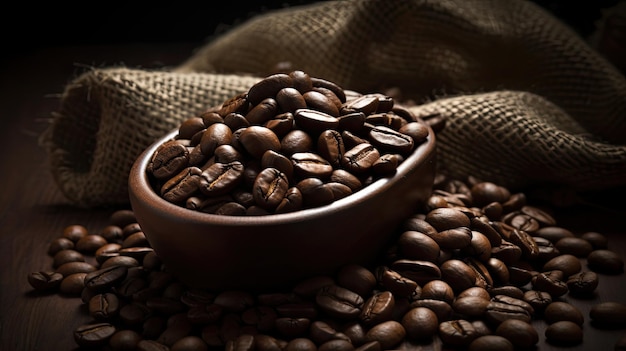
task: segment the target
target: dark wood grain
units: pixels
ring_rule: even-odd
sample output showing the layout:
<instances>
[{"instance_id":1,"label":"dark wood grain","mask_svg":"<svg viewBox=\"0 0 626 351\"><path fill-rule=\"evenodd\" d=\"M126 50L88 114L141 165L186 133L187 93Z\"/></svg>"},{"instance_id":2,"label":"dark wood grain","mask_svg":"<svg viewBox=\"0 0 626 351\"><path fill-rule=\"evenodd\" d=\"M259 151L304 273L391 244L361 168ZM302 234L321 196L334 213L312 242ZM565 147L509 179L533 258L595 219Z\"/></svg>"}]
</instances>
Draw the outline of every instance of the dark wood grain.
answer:
<instances>
[{"instance_id":1,"label":"dark wood grain","mask_svg":"<svg viewBox=\"0 0 626 351\"><path fill-rule=\"evenodd\" d=\"M59 191L49 173L45 154L37 141L58 101L57 96L65 85L77 72L77 65L109 65L121 63L131 66L175 65L190 55L198 43L151 45L142 44L108 47L75 47L42 49L16 58L2 68L0 96L0 185L0 260L0 351L45 350L72 350L77 348L72 336L72 330L79 325L90 320L79 298L59 295L55 293L43 294L34 292L26 280L30 272L50 269L53 261L46 253L49 242L60 235L64 227L71 224L82 224L92 231L98 231L106 225L113 208L87 209L74 207ZM598 207L579 206L557 210L559 224L577 233L590 230L598 231L609 236L610 248L626 258L626 213L610 212ZM581 309L586 319L584 326L584 343L566 350L612 350L615 342L624 330L600 330L590 324L588 313L592 305L604 301L618 301L626 304L626 280L624 275L602 275L597 296L588 300L565 298ZM563 350L546 343L543 334L546 325L538 320L535 324L540 334L539 350ZM440 345L412 345L415 350L435 349Z\"/></svg>"}]
</instances>

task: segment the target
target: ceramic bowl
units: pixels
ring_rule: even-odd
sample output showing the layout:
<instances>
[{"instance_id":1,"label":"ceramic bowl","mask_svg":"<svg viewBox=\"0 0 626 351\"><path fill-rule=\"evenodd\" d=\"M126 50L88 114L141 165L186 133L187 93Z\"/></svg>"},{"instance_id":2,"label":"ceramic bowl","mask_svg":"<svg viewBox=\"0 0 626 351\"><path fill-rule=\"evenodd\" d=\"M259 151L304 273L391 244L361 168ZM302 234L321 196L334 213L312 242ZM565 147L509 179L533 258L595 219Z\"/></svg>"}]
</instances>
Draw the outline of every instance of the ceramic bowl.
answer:
<instances>
[{"instance_id":1,"label":"ceramic bowl","mask_svg":"<svg viewBox=\"0 0 626 351\"><path fill-rule=\"evenodd\" d=\"M352 263L370 265L385 251L404 220L416 212L431 194L435 171L435 136L431 129L428 139L400 164L394 176L380 179L350 195L323 206L289 213L258 216L230 216L202 213L169 202L160 197L151 186L147 170L152 155L160 145L176 136L176 129L153 143L136 160L129 175L129 194L133 211L150 244L169 270L173 271L183 283L195 288L214 290L241 289L260 291L280 289L317 275L331 275L344 265Z\"/></svg>"}]
</instances>

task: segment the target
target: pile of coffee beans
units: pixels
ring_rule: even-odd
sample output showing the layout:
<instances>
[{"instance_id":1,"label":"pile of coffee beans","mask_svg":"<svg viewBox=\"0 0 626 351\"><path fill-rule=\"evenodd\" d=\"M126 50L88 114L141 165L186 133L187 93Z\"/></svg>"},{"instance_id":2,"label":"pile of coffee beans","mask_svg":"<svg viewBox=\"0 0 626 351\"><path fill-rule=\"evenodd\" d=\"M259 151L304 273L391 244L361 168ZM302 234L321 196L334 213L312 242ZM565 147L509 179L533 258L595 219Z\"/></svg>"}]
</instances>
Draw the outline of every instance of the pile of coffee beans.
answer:
<instances>
[{"instance_id":1,"label":"pile of coffee beans","mask_svg":"<svg viewBox=\"0 0 626 351\"><path fill-rule=\"evenodd\" d=\"M470 178L462 182L438 174L431 196L422 210L404 221L393 244L381 252L380 260L372 267L353 264L342 267L332 276L313 276L284 291L204 291L184 286L164 265L150 246L132 211L120 210L112 214L109 225L95 233L80 225L70 225L50 244L48 253L53 259L53 269L33 273L27 278L34 289L54 291L81 299L93 321L72 331L75 341L81 347L114 350L262 350L350 350L371 351L414 348L433 343L452 350L507 350L534 349L541 338L554 345L569 346L584 342L583 324L586 316L564 297L594 296L601 274L623 274L624 260L609 248L607 237L597 232L575 233L558 225L548 211L528 204L524 193L513 193L499 185ZM588 317L595 327L626 328L626 305L616 301L605 301L592 306ZM532 321L541 319L548 323L544 335L539 334ZM616 348L626 343L617 341Z\"/></svg>"},{"instance_id":2,"label":"pile of coffee beans","mask_svg":"<svg viewBox=\"0 0 626 351\"><path fill-rule=\"evenodd\" d=\"M155 190L165 200L193 210L224 215L260 215L289 212L325 205L354 193L378 178L392 176L401 162L429 137L428 126L404 108L395 104L392 97L379 93L365 94L344 90L333 82L310 76L301 70L288 73L279 73L266 77L254 85L246 92L230 98L220 106L210 109L181 123L176 137L162 144L154 153L147 170Z\"/></svg>"}]
</instances>

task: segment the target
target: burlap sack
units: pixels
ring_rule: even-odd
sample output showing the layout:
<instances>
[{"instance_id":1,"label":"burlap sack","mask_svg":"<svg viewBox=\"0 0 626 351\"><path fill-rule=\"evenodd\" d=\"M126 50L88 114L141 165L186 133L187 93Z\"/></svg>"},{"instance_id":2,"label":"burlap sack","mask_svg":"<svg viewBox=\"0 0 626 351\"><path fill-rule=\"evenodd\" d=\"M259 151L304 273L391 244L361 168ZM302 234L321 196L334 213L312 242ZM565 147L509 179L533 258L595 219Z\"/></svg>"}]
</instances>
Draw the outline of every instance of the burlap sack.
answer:
<instances>
[{"instance_id":1,"label":"burlap sack","mask_svg":"<svg viewBox=\"0 0 626 351\"><path fill-rule=\"evenodd\" d=\"M438 165L442 171L461 178L471 175L516 189L529 186L551 184L569 187L576 191L586 191L626 185L626 83L623 75L570 29L535 4L521 0L350 0L322 2L312 5L288 8L256 17L209 41L184 63L170 71L150 71L128 68L100 68L86 72L69 84L61 98L61 103L41 141L50 155L51 170L65 195L80 207L127 203L127 173L138 154L155 139L176 127L182 120L249 88L255 81L279 69L300 69L314 76L328 79L346 88L362 92L395 90L401 92L400 100L414 103L412 109L417 115L440 114L448 118L446 126L438 135Z\"/></svg>"}]
</instances>

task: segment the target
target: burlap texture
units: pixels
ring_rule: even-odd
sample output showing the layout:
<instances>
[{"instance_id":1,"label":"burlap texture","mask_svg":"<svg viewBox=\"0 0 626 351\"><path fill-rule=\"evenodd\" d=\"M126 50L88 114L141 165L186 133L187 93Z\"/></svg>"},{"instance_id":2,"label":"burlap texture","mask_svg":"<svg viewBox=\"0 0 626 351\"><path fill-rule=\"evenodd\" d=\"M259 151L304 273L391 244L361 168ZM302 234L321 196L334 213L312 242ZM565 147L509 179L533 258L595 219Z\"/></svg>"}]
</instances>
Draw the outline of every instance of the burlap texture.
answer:
<instances>
[{"instance_id":1,"label":"burlap texture","mask_svg":"<svg viewBox=\"0 0 626 351\"><path fill-rule=\"evenodd\" d=\"M538 184L565 185L579 192L626 185L626 81L623 75L570 29L539 7L527 1L473 0L350 0L322 2L312 5L289 8L256 17L209 41L184 63L170 71L151 71L127 68L94 69L76 78L66 89L42 141L50 156L52 171L62 191L79 206L127 203L127 173L138 154L155 139L177 126L182 120L249 88L259 78L276 71L279 66L303 70L311 75L333 81L347 89L368 92L399 88L401 100L416 103L411 109L419 115L439 113L448 118L447 125L438 135L438 166L449 174L462 178L471 175L515 188Z\"/></svg>"}]
</instances>

